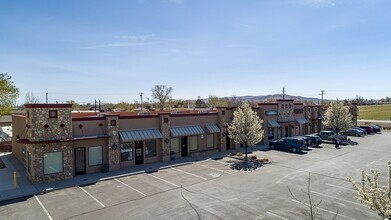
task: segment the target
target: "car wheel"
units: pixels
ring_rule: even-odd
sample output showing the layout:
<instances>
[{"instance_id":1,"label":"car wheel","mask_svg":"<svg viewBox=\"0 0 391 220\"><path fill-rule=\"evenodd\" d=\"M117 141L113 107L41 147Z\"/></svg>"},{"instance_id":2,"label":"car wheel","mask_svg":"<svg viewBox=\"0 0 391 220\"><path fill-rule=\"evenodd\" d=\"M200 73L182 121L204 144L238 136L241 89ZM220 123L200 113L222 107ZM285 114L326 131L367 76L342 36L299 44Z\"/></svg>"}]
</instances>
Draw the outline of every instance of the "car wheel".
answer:
<instances>
[{"instance_id":1,"label":"car wheel","mask_svg":"<svg viewBox=\"0 0 391 220\"><path fill-rule=\"evenodd\" d=\"M270 146L270 149L275 149L275 147L272 143Z\"/></svg>"},{"instance_id":2,"label":"car wheel","mask_svg":"<svg viewBox=\"0 0 391 220\"><path fill-rule=\"evenodd\" d=\"M356 137L360 136L358 135L360 134L355 134Z\"/></svg>"},{"instance_id":3,"label":"car wheel","mask_svg":"<svg viewBox=\"0 0 391 220\"><path fill-rule=\"evenodd\" d=\"M297 148L293 147L295 148L292 148L292 152L295 153L297 152Z\"/></svg>"}]
</instances>

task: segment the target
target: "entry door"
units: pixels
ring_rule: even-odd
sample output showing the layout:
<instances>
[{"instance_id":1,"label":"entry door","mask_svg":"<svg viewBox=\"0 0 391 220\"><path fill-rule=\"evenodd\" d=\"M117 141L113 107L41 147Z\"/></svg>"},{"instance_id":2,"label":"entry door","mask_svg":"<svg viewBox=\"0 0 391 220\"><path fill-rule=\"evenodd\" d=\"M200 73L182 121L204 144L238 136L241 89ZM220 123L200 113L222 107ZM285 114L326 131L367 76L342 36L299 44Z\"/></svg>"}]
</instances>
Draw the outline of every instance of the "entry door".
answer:
<instances>
[{"instance_id":1,"label":"entry door","mask_svg":"<svg viewBox=\"0 0 391 220\"><path fill-rule=\"evenodd\" d=\"M289 126L285 126L285 137L289 137Z\"/></svg>"},{"instance_id":2,"label":"entry door","mask_svg":"<svg viewBox=\"0 0 391 220\"><path fill-rule=\"evenodd\" d=\"M231 149L231 145L229 136L227 134L226 137L226 148L227 150Z\"/></svg>"},{"instance_id":3,"label":"entry door","mask_svg":"<svg viewBox=\"0 0 391 220\"><path fill-rule=\"evenodd\" d=\"M185 137L181 137L181 157L187 157L188 155L188 147L187 136L183 136Z\"/></svg>"},{"instance_id":4,"label":"entry door","mask_svg":"<svg viewBox=\"0 0 391 220\"><path fill-rule=\"evenodd\" d=\"M85 174L86 172L86 162L85 151L85 147L78 147L80 148L75 148L74 151L75 170L75 175Z\"/></svg>"},{"instance_id":5,"label":"entry door","mask_svg":"<svg viewBox=\"0 0 391 220\"><path fill-rule=\"evenodd\" d=\"M135 142L135 163L136 165L143 164L143 141L139 141Z\"/></svg>"}]
</instances>

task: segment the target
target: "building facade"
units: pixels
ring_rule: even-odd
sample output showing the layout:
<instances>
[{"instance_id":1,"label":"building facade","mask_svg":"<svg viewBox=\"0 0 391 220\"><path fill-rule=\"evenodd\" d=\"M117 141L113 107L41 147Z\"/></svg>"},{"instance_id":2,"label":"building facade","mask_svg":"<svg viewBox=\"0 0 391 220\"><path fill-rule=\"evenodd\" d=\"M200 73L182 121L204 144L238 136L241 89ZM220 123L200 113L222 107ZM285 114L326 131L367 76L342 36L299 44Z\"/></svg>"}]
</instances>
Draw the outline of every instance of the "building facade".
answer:
<instances>
[{"instance_id":1,"label":"building facade","mask_svg":"<svg viewBox=\"0 0 391 220\"><path fill-rule=\"evenodd\" d=\"M35 184L72 178L76 175L98 172L108 172L126 167L171 160L183 157L203 155L215 152L221 152L231 149L237 149L241 147L229 138L228 126L232 120L235 107L220 107L215 110L196 110L177 112L111 112L71 113L72 104L25 104L25 114L13 115L13 123L12 150L17 159L25 166L28 179ZM261 103L252 108L263 121L264 137L262 144L266 145L271 141L286 137L302 135L309 133L319 132L321 127L321 114L313 116L306 111L312 112L315 106L306 107L301 103L296 103L292 100L281 99L274 103ZM313 122L318 123L312 127Z\"/></svg>"}]
</instances>

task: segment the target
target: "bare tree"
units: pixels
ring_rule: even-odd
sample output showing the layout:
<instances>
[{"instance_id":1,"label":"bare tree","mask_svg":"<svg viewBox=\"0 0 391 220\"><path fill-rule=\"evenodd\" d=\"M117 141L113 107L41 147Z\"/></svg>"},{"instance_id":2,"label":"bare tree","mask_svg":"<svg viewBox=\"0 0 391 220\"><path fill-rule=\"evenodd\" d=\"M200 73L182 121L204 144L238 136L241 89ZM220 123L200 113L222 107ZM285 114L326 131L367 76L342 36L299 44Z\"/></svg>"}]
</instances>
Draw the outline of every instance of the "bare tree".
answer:
<instances>
[{"instance_id":1,"label":"bare tree","mask_svg":"<svg viewBox=\"0 0 391 220\"><path fill-rule=\"evenodd\" d=\"M378 185L378 180L380 173L378 170L371 170L372 177L364 171L362 171L361 176L361 184L357 184L350 176L348 179L356 190L357 192L356 198L362 203L368 206L369 209L377 211L379 216L383 219L391 219L391 161L388 161L388 186L383 187Z\"/></svg>"},{"instance_id":2,"label":"bare tree","mask_svg":"<svg viewBox=\"0 0 391 220\"><path fill-rule=\"evenodd\" d=\"M309 216L311 220L319 219L323 219L316 211L317 207L321 204L322 200L315 204L315 203L312 198L311 193L311 177L310 173L308 173L307 190L302 192L305 193L307 196L308 200L308 204L307 204L304 202L299 200L293 193L289 187L288 188L289 191L293 199L309 208ZM338 215L339 211L339 209L337 209L333 218L333 220L335 220Z\"/></svg>"},{"instance_id":3,"label":"bare tree","mask_svg":"<svg viewBox=\"0 0 391 220\"><path fill-rule=\"evenodd\" d=\"M40 103L40 99L33 94L33 92L27 92L25 98L25 104L33 104Z\"/></svg>"},{"instance_id":4,"label":"bare tree","mask_svg":"<svg viewBox=\"0 0 391 220\"><path fill-rule=\"evenodd\" d=\"M156 85L151 89L152 93L152 96L153 98L158 100L159 101L158 105L160 110L164 110L165 103L170 99L171 99L171 94L173 90L173 88L171 87L166 87L166 85Z\"/></svg>"},{"instance_id":5,"label":"bare tree","mask_svg":"<svg viewBox=\"0 0 391 220\"><path fill-rule=\"evenodd\" d=\"M332 102L324 114L324 119L322 123L327 127L336 131L337 133L342 130L345 130L353 126L353 123L352 116L349 112L349 107L344 105L343 103L337 100L336 102Z\"/></svg>"},{"instance_id":6,"label":"bare tree","mask_svg":"<svg viewBox=\"0 0 391 220\"><path fill-rule=\"evenodd\" d=\"M262 125L263 120L259 118L257 114L253 111L251 107L248 103L244 102L240 107L235 110L234 115L231 125L228 126L229 132L229 137L234 140L235 143L243 144L245 147L245 162L247 162L247 158L248 154L247 150L248 146L253 146L260 142L263 138L264 133Z\"/></svg>"}]
</instances>

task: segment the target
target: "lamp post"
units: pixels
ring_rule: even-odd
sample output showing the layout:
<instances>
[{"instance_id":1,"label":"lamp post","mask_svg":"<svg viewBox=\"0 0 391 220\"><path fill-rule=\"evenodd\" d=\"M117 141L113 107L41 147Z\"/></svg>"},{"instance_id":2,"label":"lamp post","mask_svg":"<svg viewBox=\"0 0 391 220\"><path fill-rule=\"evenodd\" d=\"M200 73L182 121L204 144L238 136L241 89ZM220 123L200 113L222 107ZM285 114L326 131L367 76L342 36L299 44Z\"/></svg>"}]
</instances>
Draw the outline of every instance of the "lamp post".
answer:
<instances>
[{"instance_id":1,"label":"lamp post","mask_svg":"<svg viewBox=\"0 0 391 220\"><path fill-rule=\"evenodd\" d=\"M141 110L140 110L142 113L143 105L142 98L143 92L140 92L141 104Z\"/></svg>"}]
</instances>

